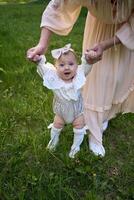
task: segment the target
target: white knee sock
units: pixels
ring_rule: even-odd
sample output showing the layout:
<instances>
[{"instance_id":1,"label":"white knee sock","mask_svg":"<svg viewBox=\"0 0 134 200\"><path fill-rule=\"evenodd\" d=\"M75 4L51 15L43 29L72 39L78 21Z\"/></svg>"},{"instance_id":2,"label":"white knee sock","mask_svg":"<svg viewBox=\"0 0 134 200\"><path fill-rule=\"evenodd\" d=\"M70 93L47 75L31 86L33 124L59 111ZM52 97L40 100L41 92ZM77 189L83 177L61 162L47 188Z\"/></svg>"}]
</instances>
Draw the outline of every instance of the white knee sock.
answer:
<instances>
[{"instance_id":1,"label":"white knee sock","mask_svg":"<svg viewBox=\"0 0 134 200\"><path fill-rule=\"evenodd\" d=\"M70 158L74 158L75 154L80 150L80 146L83 141L84 137L85 133L86 135L85 126L84 128L78 129L74 128L73 130L74 132L74 136L73 143L71 147L71 149L69 155Z\"/></svg>"},{"instance_id":2,"label":"white knee sock","mask_svg":"<svg viewBox=\"0 0 134 200\"><path fill-rule=\"evenodd\" d=\"M51 150L55 150L56 147L59 141L59 136L62 129L61 127L60 129L53 127L55 126L52 126L51 131L51 138L47 146L47 149Z\"/></svg>"}]
</instances>

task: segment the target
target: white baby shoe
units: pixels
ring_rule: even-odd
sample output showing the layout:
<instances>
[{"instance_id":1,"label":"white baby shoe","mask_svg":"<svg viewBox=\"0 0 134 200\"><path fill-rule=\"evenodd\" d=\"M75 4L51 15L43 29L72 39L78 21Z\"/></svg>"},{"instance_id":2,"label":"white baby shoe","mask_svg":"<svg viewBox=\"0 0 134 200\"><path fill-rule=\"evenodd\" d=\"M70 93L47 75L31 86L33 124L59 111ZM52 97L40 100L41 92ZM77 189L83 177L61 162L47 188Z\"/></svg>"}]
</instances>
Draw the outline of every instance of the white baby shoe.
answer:
<instances>
[{"instance_id":1,"label":"white baby shoe","mask_svg":"<svg viewBox=\"0 0 134 200\"><path fill-rule=\"evenodd\" d=\"M70 158L74 158L77 152L78 153L80 151L80 147L78 147L74 146L74 148L72 145L69 155Z\"/></svg>"},{"instance_id":2,"label":"white baby shoe","mask_svg":"<svg viewBox=\"0 0 134 200\"><path fill-rule=\"evenodd\" d=\"M72 143L71 149L69 155L70 158L74 158L76 153L78 153L80 150L80 146L83 141L84 137L84 136L86 133L85 127L80 129L73 128L74 134L73 145Z\"/></svg>"},{"instance_id":3,"label":"white baby shoe","mask_svg":"<svg viewBox=\"0 0 134 200\"><path fill-rule=\"evenodd\" d=\"M56 147L59 141L59 136L62 129L54 128L56 127L52 126L51 131L51 138L46 148L50 150L55 150Z\"/></svg>"}]
</instances>

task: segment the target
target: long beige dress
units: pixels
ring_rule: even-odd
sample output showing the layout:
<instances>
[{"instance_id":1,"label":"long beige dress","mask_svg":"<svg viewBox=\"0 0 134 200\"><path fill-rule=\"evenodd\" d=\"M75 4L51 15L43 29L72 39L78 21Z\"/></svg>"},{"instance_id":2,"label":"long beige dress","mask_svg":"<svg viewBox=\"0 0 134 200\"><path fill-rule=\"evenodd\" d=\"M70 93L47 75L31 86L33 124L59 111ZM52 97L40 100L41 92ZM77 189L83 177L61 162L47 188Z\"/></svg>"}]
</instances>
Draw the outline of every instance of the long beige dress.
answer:
<instances>
[{"instance_id":1,"label":"long beige dress","mask_svg":"<svg viewBox=\"0 0 134 200\"><path fill-rule=\"evenodd\" d=\"M116 35L120 39L121 43L104 52L103 59L99 62L93 66L92 70L87 79L86 85L84 86L83 95L84 99L85 115L85 119L91 133L92 138L94 138L97 143L102 143L102 125L103 121L108 120L116 116L116 114L120 112L125 113L130 112L134 112L134 11L134 0L123 0L121 1L117 0L117 5L114 7L110 0L52 0L47 7L42 16L41 27L46 27L50 30L60 35L66 35L70 32L78 17L82 6L87 7L88 11L89 10L86 21L83 44L83 52L88 48L90 48L101 41L108 39Z\"/></svg>"}]
</instances>

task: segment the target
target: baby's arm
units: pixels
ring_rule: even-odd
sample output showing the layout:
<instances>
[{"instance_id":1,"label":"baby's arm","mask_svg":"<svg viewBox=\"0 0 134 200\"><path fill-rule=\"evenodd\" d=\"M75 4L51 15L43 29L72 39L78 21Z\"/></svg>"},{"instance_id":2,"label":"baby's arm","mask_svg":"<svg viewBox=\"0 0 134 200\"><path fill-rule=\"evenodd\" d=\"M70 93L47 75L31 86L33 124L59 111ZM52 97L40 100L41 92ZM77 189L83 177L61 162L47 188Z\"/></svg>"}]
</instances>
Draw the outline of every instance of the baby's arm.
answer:
<instances>
[{"instance_id":1,"label":"baby's arm","mask_svg":"<svg viewBox=\"0 0 134 200\"><path fill-rule=\"evenodd\" d=\"M88 74L91 70L92 69L92 65L99 61L100 59L101 61L102 56L100 55L99 57L96 51L94 50L87 50L85 54L85 55L82 56L82 66L84 69L84 71L85 75L89 75Z\"/></svg>"},{"instance_id":2,"label":"baby's arm","mask_svg":"<svg viewBox=\"0 0 134 200\"><path fill-rule=\"evenodd\" d=\"M45 56L42 55L38 57L38 61L37 64L38 62L37 68L37 72L41 77L42 79L44 75L46 70L46 66L45 63L46 65L46 60Z\"/></svg>"},{"instance_id":3,"label":"baby's arm","mask_svg":"<svg viewBox=\"0 0 134 200\"><path fill-rule=\"evenodd\" d=\"M87 75L89 75L87 74L91 71L92 67L92 64L89 64L86 59L85 55L83 55L81 59L82 62L81 65L82 70L84 70L84 74Z\"/></svg>"},{"instance_id":4,"label":"baby's arm","mask_svg":"<svg viewBox=\"0 0 134 200\"><path fill-rule=\"evenodd\" d=\"M37 64L38 62L37 68L37 72L41 77L42 78L45 76L46 72L50 71L51 69L52 71L52 66L54 66L50 63L47 63L46 61L46 57L43 55L42 55L38 57L38 61Z\"/></svg>"}]
</instances>

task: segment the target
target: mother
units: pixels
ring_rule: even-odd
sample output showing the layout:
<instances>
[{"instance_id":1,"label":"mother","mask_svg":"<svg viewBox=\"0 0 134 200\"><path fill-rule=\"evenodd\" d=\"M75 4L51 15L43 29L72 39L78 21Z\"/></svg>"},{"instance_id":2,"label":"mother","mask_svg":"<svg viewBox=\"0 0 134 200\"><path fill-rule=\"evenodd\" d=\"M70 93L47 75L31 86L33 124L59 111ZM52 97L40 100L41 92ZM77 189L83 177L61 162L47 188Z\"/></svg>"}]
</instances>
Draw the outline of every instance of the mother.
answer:
<instances>
[{"instance_id":1,"label":"mother","mask_svg":"<svg viewBox=\"0 0 134 200\"><path fill-rule=\"evenodd\" d=\"M97 53L98 57L94 62L100 59L103 53L103 59L95 64L92 71L88 77L83 91L85 111L85 119L90 131L89 148L93 151L95 155L105 156L105 150L102 143L103 130L102 126L103 122L115 117L116 114L120 112L125 113L130 112L134 112L134 0L51 0L42 16L41 27L41 34L39 42L36 46L28 50L27 55L30 60L35 61L38 55L46 52L50 36L53 32L59 35L67 35L72 29L80 13L81 7L85 7L89 10L86 21L83 43L83 53L85 53L86 49L93 48Z\"/></svg>"}]
</instances>

